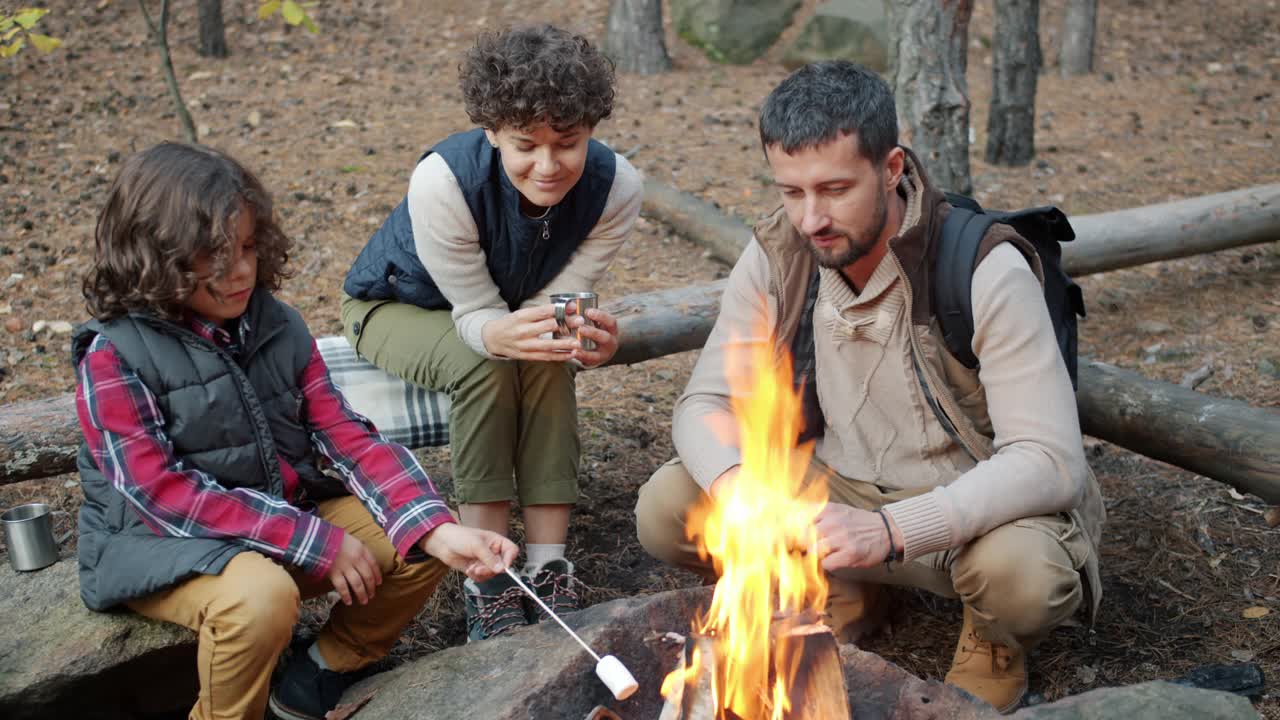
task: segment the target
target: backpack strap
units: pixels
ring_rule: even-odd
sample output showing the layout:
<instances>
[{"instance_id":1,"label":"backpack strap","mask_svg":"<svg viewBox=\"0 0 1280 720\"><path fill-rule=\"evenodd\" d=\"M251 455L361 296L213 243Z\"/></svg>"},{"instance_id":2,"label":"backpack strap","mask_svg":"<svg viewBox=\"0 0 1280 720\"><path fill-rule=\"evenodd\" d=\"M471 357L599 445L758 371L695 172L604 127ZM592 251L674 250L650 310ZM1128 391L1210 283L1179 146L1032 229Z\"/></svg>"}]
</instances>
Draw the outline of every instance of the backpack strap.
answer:
<instances>
[{"instance_id":1,"label":"backpack strap","mask_svg":"<svg viewBox=\"0 0 1280 720\"><path fill-rule=\"evenodd\" d=\"M953 206L942 226L932 280L932 296L935 315L938 319L948 351L966 367L972 369L978 367L978 360L971 347L974 330L972 303L972 277L980 245L988 230L997 219L991 215L966 208Z\"/></svg>"}]
</instances>

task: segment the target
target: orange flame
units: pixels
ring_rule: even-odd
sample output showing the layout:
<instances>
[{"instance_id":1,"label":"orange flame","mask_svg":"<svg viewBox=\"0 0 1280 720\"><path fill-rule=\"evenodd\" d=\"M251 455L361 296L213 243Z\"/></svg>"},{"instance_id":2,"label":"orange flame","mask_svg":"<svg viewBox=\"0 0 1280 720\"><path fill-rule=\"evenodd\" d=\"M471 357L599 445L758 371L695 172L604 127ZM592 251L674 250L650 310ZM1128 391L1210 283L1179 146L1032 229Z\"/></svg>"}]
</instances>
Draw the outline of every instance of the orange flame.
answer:
<instances>
[{"instance_id":1,"label":"orange flame","mask_svg":"<svg viewBox=\"0 0 1280 720\"><path fill-rule=\"evenodd\" d=\"M827 487L821 482L802 487L812 449L810 443L797 447L796 439L802 423L801 400L793 388L790 358L773 356L773 343L730 344L729 366L751 368L748 378L736 381L730 371L733 413L737 422L742 461L737 474L725 488L717 487L714 502L704 504L690 514L687 525L705 558L711 557L719 577L707 615L697 623L697 631L716 638L716 686L719 699L718 718L729 717L726 711L746 720L781 719L789 709L788 691L795 672L773 677L770 628L775 616L824 611L828 588L817 552L812 551L817 543L816 517L827 501Z\"/></svg>"}]
</instances>

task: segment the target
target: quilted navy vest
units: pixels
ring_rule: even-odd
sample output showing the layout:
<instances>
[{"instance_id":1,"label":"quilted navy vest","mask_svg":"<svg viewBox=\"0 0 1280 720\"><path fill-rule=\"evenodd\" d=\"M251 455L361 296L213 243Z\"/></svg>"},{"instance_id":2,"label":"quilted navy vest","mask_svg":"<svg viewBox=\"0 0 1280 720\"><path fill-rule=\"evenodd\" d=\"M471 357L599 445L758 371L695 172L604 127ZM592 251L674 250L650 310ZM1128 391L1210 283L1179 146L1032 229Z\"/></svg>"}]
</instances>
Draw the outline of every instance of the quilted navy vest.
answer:
<instances>
[{"instance_id":1,"label":"quilted navy vest","mask_svg":"<svg viewBox=\"0 0 1280 720\"><path fill-rule=\"evenodd\" d=\"M558 275L601 217L614 180L616 155L605 145L590 139L583 176L563 199L541 219L528 218L520 211L520 194L505 173L497 150L489 144L482 128L450 136L424 153L418 162L433 153L440 154L456 178L476 226L489 271L508 307L513 311ZM452 309L416 253L407 200L402 200L362 250L349 271L342 289L356 299L391 299L429 309Z\"/></svg>"}]
</instances>

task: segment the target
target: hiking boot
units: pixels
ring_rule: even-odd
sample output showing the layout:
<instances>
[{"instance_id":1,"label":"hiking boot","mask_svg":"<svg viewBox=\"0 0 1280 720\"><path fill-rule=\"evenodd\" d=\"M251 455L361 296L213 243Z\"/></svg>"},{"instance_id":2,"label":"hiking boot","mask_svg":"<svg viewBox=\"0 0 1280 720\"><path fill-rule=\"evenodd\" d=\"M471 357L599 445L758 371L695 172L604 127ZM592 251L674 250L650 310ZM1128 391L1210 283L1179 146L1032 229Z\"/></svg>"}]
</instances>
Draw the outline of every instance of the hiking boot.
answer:
<instances>
[{"instance_id":1,"label":"hiking boot","mask_svg":"<svg viewBox=\"0 0 1280 720\"><path fill-rule=\"evenodd\" d=\"M495 637L527 624L523 601L523 592L511 577L503 573L478 584L468 579L464 584L464 598L469 642Z\"/></svg>"},{"instance_id":2,"label":"hiking boot","mask_svg":"<svg viewBox=\"0 0 1280 720\"><path fill-rule=\"evenodd\" d=\"M827 619L838 641L842 643L856 643L878 630L887 621L889 606L889 592L887 588L877 583L850 581L829 577L829 595L826 609Z\"/></svg>"},{"instance_id":3,"label":"hiking boot","mask_svg":"<svg viewBox=\"0 0 1280 720\"><path fill-rule=\"evenodd\" d=\"M965 604L963 625L951 669L946 675L945 682L960 688L995 707L1000 713L1007 713L1017 708L1026 692L1028 683L1025 653L1022 649L1010 647L983 640L976 634L970 607Z\"/></svg>"},{"instance_id":4,"label":"hiking boot","mask_svg":"<svg viewBox=\"0 0 1280 720\"><path fill-rule=\"evenodd\" d=\"M343 693L356 679L356 673L343 673L322 669L310 656L308 650L301 650L293 653L284 670L281 679L269 696L269 708L281 720L323 720L327 712L336 707Z\"/></svg>"},{"instance_id":5,"label":"hiking boot","mask_svg":"<svg viewBox=\"0 0 1280 720\"><path fill-rule=\"evenodd\" d=\"M545 563L537 572L529 583L536 594L555 614L561 616L566 613L575 611L581 608L581 596L582 584L574 576L574 565L566 559L557 559ZM534 624L548 618L546 612L535 603L529 602L529 621Z\"/></svg>"}]
</instances>

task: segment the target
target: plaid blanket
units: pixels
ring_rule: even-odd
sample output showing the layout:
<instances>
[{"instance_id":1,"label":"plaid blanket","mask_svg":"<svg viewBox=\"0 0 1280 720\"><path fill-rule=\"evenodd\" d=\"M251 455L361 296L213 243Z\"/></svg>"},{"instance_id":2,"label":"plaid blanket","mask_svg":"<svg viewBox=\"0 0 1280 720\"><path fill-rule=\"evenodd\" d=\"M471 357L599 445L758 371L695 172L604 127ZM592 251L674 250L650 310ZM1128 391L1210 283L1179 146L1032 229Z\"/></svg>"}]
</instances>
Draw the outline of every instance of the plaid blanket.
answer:
<instances>
[{"instance_id":1,"label":"plaid blanket","mask_svg":"<svg viewBox=\"0 0 1280 720\"><path fill-rule=\"evenodd\" d=\"M369 419L380 432L389 439L411 448L442 446L448 444L448 413L450 402L446 395L411 385L379 368L357 355L343 336L317 337L317 345L329 369L332 379L355 411Z\"/></svg>"}]
</instances>

